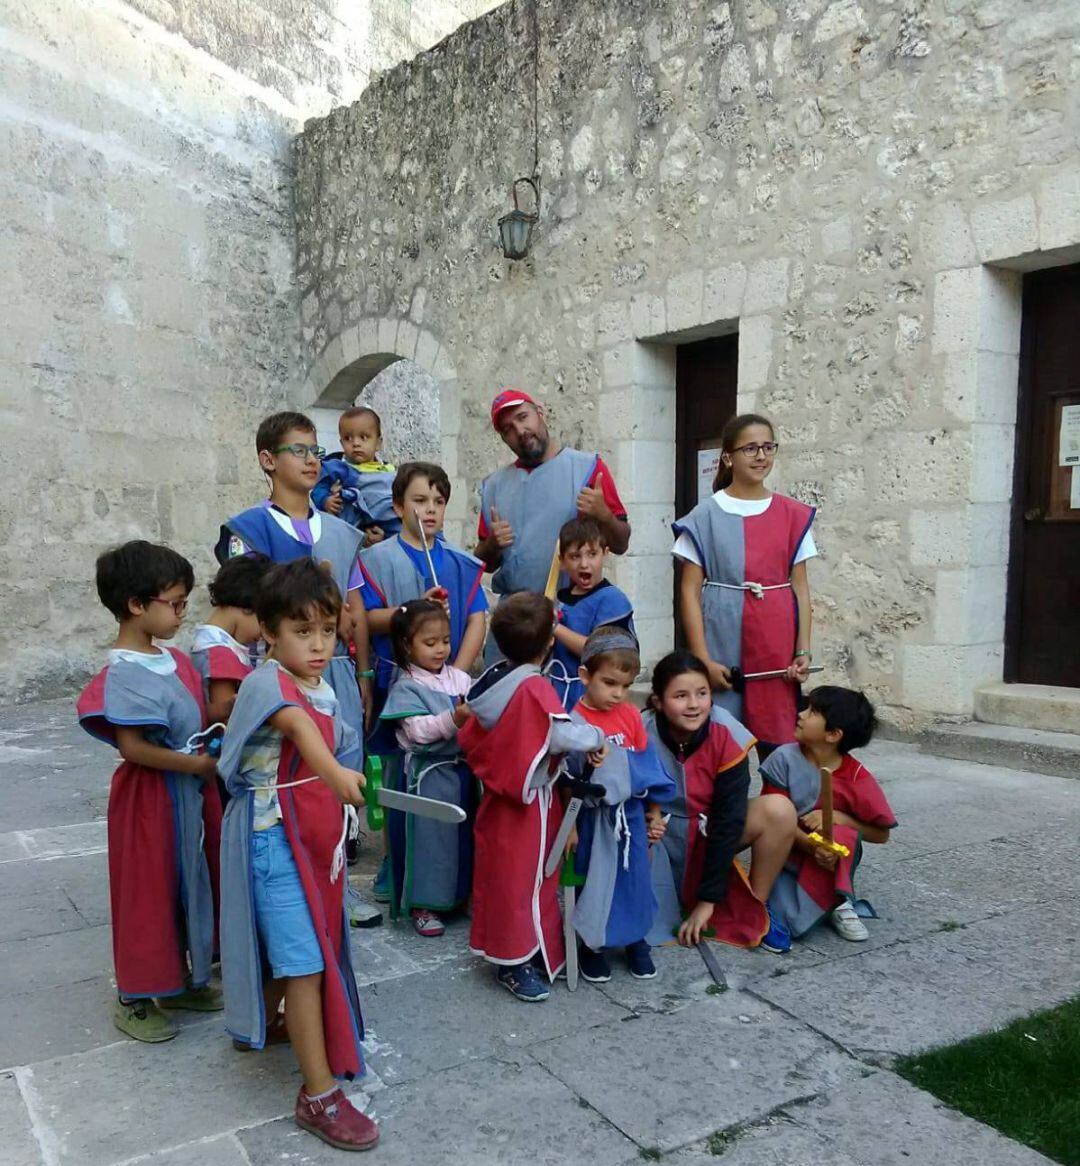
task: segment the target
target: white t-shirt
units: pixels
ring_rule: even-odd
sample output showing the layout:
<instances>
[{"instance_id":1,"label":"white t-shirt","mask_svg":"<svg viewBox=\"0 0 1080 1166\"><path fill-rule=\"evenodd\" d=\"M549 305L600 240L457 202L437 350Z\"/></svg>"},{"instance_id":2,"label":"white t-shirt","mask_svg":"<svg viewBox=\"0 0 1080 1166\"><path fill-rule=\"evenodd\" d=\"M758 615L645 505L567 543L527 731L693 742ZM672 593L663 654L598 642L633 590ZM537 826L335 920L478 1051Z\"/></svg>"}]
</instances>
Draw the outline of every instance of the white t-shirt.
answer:
<instances>
[{"instance_id":1,"label":"white t-shirt","mask_svg":"<svg viewBox=\"0 0 1080 1166\"><path fill-rule=\"evenodd\" d=\"M123 662L133 662L159 675L171 675L177 671L176 661L170 652L155 643L156 653L146 653L128 649L110 649L108 655L108 662L112 664Z\"/></svg>"},{"instance_id":2,"label":"white t-shirt","mask_svg":"<svg viewBox=\"0 0 1080 1166\"><path fill-rule=\"evenodd\" d=\"M713 494L712 499L724 512L742 517L750 517L762 514L769 508L774 496L770 494L767 498L749 500L732 497L722 490ZM673 555L704 568L696 546L689 534L684 532L679 534L672 549ZM794 556L794 565L818 555L811 530L807 530Z\"/></svg>"}]
</instances>

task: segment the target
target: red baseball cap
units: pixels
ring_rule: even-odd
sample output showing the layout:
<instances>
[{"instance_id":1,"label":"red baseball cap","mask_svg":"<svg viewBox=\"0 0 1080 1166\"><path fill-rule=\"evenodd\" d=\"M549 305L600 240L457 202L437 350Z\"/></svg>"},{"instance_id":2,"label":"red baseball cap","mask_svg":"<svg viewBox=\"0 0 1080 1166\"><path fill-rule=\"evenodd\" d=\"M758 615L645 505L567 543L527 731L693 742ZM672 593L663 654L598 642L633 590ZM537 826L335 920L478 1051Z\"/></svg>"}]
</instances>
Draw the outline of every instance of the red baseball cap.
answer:
<instances>
[{"instance_id":1,"label":"red baseball cap","mask_svg":"<svg viewBox=\"0 0 1080 1166\"><path fill-rule=\"evenodd\" d=\"M504 388L497 393L491 404L490 414L493 427L498 429L498 416L503 410L523 404L536 404L532 397L525 391L517 388Z\"/></svg>"}]
</instances>

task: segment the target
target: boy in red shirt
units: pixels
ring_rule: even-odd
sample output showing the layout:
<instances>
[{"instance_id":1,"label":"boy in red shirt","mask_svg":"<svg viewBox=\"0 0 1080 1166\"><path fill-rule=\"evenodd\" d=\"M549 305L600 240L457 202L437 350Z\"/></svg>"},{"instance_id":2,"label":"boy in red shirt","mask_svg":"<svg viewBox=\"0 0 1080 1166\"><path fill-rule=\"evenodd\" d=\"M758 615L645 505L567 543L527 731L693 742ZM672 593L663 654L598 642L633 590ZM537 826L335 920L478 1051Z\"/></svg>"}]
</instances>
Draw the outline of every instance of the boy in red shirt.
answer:
<instances>
[{"instance_id":1,"label":"boy in red shirt","mask_svg":"<svg viewBox=\"0 0 1080 1166\"><path fill-rule=\"evenodd\" d=\"M661 805L676 796L676 784L663 768L649 741L639 710L628 701L630 687L641 668L636 638L624 627L603 624L589 635L582 650L579 677L585 691L574 710L574 717L600 728L612 750L602 767L587 778L607 789L603 800L580 811L574 868L588 878L574 908L573 925L580 938L579 965L582 977L597 984L610 981L611 971L603 948L624 947L632 976L643 980L657 975L646 937L652 925L656 905L651 886L648 846L662 837L666 828Z\"/></svg>"}]
</instances>

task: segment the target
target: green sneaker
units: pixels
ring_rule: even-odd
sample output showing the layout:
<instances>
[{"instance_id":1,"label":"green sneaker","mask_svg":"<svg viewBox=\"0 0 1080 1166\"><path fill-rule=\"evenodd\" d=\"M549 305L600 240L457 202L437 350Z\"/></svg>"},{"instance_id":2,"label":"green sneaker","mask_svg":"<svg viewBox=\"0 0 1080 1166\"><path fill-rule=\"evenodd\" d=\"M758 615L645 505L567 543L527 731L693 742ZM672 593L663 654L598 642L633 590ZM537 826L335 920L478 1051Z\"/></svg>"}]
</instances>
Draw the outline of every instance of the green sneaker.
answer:
<instances>
[{"instance_id":1,"label":"green sneaker","mask_svg":"<svg viewBox=\"0 0 1080 1166\"><path fill-rule=\"evenodd\" d=\"M114 1006L113 1021L116 1027L129 1036L139 1041L149 1043L159 1043L171 1040L177 1036L178 1030L171 1020L162 1013L152 999L139 999L127 1003L117 1000Z\"/></svg>"},{"instance_id":2,"label":"green sneaker","mask_svg":"<svg viewBox=\"0 0 1080 1166\"><path fill-rule=\"evenodd\" d=\"M211 985L207 985L198 988L188 987L180 994L173 996L160 998L159 1003L162 1008L176 1010L187 1010L205 1012L214 1012L223 1010L224 1006L223 995L220 989Z\"/></svg>"}]
</instances>

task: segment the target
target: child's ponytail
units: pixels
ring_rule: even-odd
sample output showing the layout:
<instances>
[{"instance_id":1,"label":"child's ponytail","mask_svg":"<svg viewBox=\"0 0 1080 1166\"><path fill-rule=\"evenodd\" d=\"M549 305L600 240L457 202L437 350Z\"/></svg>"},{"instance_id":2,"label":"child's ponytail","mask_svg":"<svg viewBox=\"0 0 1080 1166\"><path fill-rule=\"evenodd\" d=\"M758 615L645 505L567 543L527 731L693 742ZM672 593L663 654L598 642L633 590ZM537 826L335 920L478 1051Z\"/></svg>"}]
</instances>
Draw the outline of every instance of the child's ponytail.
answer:
<instances>
[{"instance_id":1,"label":"child's ponytail","mask_svg":"<svg viewBox=\"0 0 1080 1166\"><path fill-rule=\"evenodd\" d=\"M763 416L755 414L734 415L725 425L721 435L721 455L719 467L712 486L713 493L727 488L733 481L733 469L731 464L724 461L725 453L730 458L739 442L741 432L750 426L759 425L767 428L775 441L775 431L771 422Z\"/></svg>"}]
</instances>

